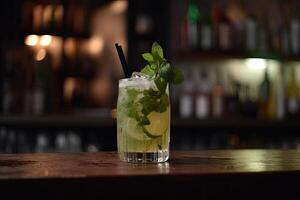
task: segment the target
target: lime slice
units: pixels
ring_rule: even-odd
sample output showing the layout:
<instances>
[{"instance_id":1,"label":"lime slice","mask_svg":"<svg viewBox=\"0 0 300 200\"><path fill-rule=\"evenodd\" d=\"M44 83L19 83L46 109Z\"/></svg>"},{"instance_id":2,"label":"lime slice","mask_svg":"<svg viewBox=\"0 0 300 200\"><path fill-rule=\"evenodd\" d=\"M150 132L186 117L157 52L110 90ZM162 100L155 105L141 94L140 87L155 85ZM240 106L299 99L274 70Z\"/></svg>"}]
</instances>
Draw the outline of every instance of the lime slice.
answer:
<instances>
[{"instance_id":1,"label":"lime slice","mask_svg":"<svg viewBox=\"0 0 300 200\"><path fill-rule=\"evenodd\" d=\"M167 111L162 113L156 112L152 112L147 116L151 124L144 126L144 128L148 134L149 135L153 137L157 137L161 136L167 132L169 125L169 119L170 119L169 115L169 111L167 109Z\"/></svg>"}]
</instances>

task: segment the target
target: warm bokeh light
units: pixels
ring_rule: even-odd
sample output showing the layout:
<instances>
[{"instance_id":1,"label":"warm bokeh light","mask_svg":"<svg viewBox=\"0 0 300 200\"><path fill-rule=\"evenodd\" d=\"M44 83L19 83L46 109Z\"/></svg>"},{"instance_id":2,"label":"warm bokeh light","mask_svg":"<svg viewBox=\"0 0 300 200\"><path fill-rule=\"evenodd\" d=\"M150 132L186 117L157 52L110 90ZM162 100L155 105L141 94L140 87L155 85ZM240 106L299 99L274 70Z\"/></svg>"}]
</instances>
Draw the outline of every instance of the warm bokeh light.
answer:
<instances>
[{"instance_id":1,"label":"warm bokeh light","mask_svg":"<svg viewBox=\"0 0 300 200\"><path fill-rule=\"evenodd\" d=\"M35 59L37 61L41 61L45 58L47 53L45 49L39 49L36 54Z\"/></svg>"},{"instance_id":2,"label":"warm bokeh light","mask_svg":"<svg viewBox=\"0 0 300 200\"><path fill-rule=\"evenodd\" d=\"M70 102L72 98L76 85L76 79L74 78L67 78L64 82L64 99L66 102Z\"/></svg>"},{"instance_id":3,"label":"warm bokeh light","mask_svg":"<svg viewBox=\"0 0 300 200\"><path fill-rule=\"evenodd\" d=\"M48 5L44 8L43 17L43 25L46 27L50 25L50 23L52 16L53 11L53 7L52 5Z\"/></svg>"},{"instance_id":4,"label":"warm bokeh light","mask_svg":"<svg viewBox=\"0 0 300 200\"><path fill-rule=\"evenodd\" d=\"M25 44L29 46L36 46L38 44L39 38L37 35L28 35L25 39Z\"/></svg>"},{"instance_id":5,"label":"warm bokeh light","mask_svg":"<svg viewBox=\"0 0 300 200\"><path fill-rule=\"evenodd\" d=\"M52 40L52 36L48 35L43 35L42 37L41 35L40 41L40 45L43 46L49 46L51 44Z\"/></svg>"},{"instance_id":6,"label":"warm bokeh light","mask_svg":"<svg viewBox=\"0 0 300 200\"><path fill-rule=\"evenodd\" d=\"M66 56L70 57L74 57L76 53L76 40L72 38L68 38L65 40L64 47L64 52Z\"/></svg>"},{"instance_id":7,"label":"warm bokeh light","mask_svg":"<svg viewBox=\"0 0 300 200\"><path fill-rule=\"evenodd\" d=\"M119 14L125 12L128 6L128 2L123 0L117 0L119 1L115 1L111 4L111 8L114 13Z\"/></svg>"},{"instance_id":8,"label":"warm bokeh light","mask_svg":"<svg viewBox=\"0 0 300 200\"><path fill-rule=\"evenodd\" d=\"M102 51L104 47L104 41L102 37L98 36L95 36L90 39L88 44L90 53L91 55L96 56L100 54L101 54Z\"/></svg>"},{"instance_id":9,"label":"warm bokeh light","mask_svg":"<svg viewBox=\"0 0 300 200\"><path fill-rule=\"evenodd\" d=\"M57 23L61 23L63 16L63 6L61 5L57 5L54 10L54 18L56 22Z\"/></svg>"},{"instance_id":10,"label":"warm bokeh light","mask_svg":"<svg viewBox=\"0 0 300 200\"><path fill-rule=\"evenodd\" d=\"M246 66L250 69L256 69L254 70L265 69L267 67L267 63L266 59L258 58L249 58L245 60L246 64Z\"/></svg>"},{"instance_id":11,"label":"warm bokeh light","mask_svg":"<svg viewBox=\"0 0 300 200\"><path fill-rule=\"evenodd\" d=\"M34 30L38 30L41 27L42 23L42 17L41 17L43 13L43 9L42 5L38 5L34 7L33 12L33 24Z\"/></svg>"}]
</instances>

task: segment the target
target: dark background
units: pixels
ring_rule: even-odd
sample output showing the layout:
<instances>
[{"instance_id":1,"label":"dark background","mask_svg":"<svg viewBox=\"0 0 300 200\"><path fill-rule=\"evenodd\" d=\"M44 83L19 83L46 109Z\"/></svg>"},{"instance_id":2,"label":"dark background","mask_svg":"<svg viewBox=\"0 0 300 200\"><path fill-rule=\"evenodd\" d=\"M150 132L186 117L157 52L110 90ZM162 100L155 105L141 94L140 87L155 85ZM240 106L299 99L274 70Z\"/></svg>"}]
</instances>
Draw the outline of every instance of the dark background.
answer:
<instances>
[{"instance_id":1,"label":"dark background","mask_svg":"<svg viewBox=\"0 0 300 200\"><path fill-rule=\"evenodd\" d=\"M129 65L136 71L141 69L144 63L140 55L150 49L153 42L157 41L162 45L170 62L183 70L186 80L182 85L170 88L172 108L171 149L183 150L260 148L269 149L300 149L299 97L300 15L300 4L294 0L283 1L273 0L257 1L229 0L208 1L204 0L167 0L155 2L150 0L129 1L87 0L36 0L6 0L0 2L0 61L0 152L12 153L31 152L66 152L116 150L116 121L111 116L111 110L116 107L118 80L124 76L114 46L116 41L123 46ZM215 106L214 101L220 99L221 112L214 114ZM52 38L48 44L42 44L42 38L47 39L46 35ZM198 108L196 103L199 98L207 100Z\"/></svg>"}]
</instances>

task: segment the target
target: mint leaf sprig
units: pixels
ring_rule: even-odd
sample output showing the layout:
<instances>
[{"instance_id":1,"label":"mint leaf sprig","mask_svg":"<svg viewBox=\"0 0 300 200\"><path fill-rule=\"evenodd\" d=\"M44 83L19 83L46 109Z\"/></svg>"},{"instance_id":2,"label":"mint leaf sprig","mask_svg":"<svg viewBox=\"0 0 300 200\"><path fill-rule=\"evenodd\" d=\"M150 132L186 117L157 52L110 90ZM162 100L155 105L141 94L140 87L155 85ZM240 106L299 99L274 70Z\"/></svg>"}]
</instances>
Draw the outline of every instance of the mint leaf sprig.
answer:
<instances>
[{"instance_id":1,"label":"mint leaf sprig","mask_svg":"<svg viewBox=\"0 0 300 200\"><path fill-rule=\"evenodd\" d=\"M147 63L145 67L140 71L149 76L154 82L158 90L151 88L146 90L140 91L143 93L143 97L136 101L135 100L139 92L134 89L127 91L129 99L128 100L128 105L125 106L130 109L128 109L128 116L135 119L140 127L142 127L144 132L148 137L153 138L161 137L162 136L150 133L145 129L145 126L150 124L150 120L148 119L148 115L152 112L158 112L162 113L168 110L169 102L169 97L166 93L166 88L168 83L175 84L181 83L184 79L183 75L179 69L170 65L170 64L164 56L163 50L161 46L155 41L152 46L151 52L144 53L142 56Z\"/></svg>"},{"instance_id":2,"label":"mint leaf sprig","mask_svg":"<svg viewBox=\"0 0 300 200\"><path fill-rule=\"evenodd\" d=\"M161 46L156 42L154 42L152 46L151 53L149 52L142 54L142 56L147 63L145 67L140 71L145 74L146 74L152 78L153 78L158 90L163 94L163 92L164 94L166 89L167 83L176 84L178 84L184 81L184 77L182 73L179 69L175 67L170 65L170 64L164 56L163 50Z\"/></svg>"}]
</instances>

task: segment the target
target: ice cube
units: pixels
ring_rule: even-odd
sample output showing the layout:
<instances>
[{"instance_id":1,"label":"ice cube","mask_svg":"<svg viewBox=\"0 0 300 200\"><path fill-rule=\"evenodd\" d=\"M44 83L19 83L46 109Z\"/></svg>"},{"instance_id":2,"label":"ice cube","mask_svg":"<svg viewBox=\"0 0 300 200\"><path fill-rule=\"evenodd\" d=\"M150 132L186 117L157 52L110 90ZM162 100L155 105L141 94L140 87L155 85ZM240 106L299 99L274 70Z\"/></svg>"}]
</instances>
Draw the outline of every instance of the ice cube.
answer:
<instances>
[{"instance_id":1,"label":"ice cube","mask_svg":"<svg viewBox=\"0 0 300 200\"><path fill-rule=\"evenodd\" d=\"M131 78L127 79L121 79L120 82L119 87L134 87L140 89L148 89L155 86L153 82L149 76L139 72L133 72Z\"/></svg>"},{"instance_id":2,"label":"ice cube","mask_svg":"<svg viewBox=\"0 0 300 200\"><path fill-rule=\"evenodd\" d=\"M130 79L146 79L150 80L150 77L147 75L140 72L133 72Z\"/></svg>"}]
</instances>

